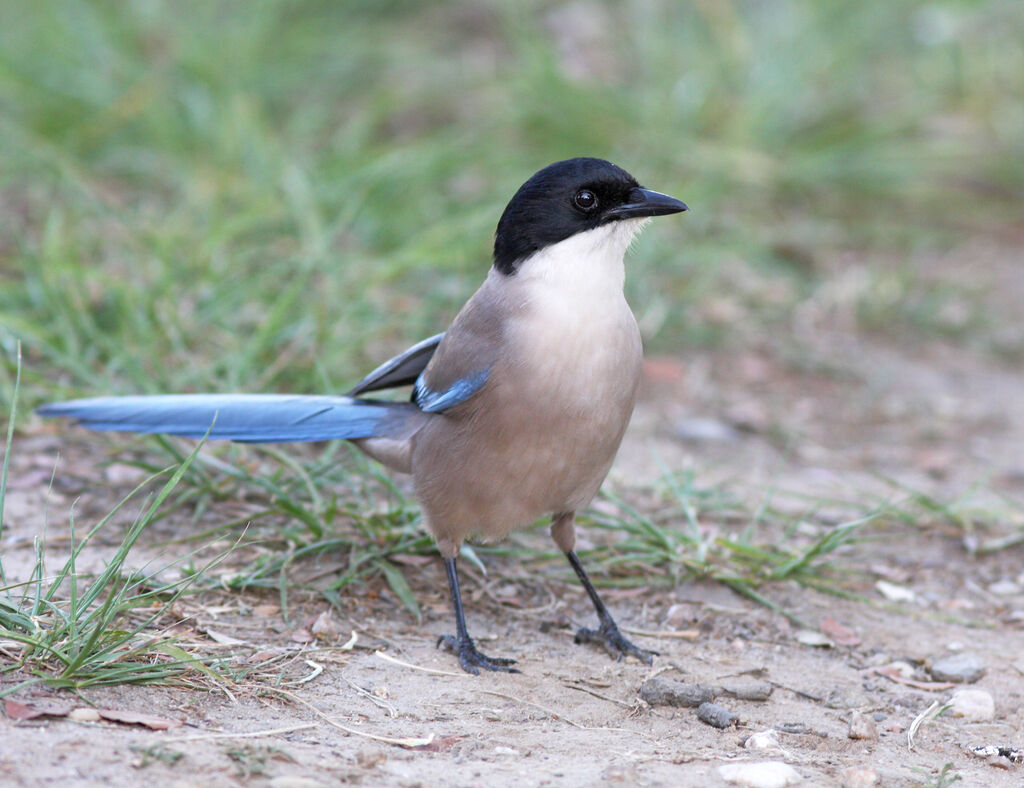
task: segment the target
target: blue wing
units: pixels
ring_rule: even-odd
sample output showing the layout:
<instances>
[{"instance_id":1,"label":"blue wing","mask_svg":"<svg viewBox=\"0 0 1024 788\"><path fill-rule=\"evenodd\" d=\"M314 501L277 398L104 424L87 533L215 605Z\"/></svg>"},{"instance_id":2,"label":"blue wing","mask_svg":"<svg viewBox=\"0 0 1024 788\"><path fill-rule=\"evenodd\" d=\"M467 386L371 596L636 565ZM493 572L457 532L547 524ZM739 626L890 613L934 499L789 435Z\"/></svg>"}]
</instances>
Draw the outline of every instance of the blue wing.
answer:
<instances>
[{"instance_id":1,"label":"blue wing","mask_svg":"<svg viewBox=\"0 0 1024 788\"><path fill-rule=\"evenodd\" d=\"M348 394L354 397L367 392L413 384L432 358L445 333L441 333L420 342L376 368L354 387Z\"/></svg>"},{"instance_id":2,"label":"blue wing","mask_svg":"<svg viewBox=\"0 0 1024 788\"><path fill-rule=\"evenodd\" d=\"M490 372L490 367L481 371L458 380L443 390L435 391L429 388L425 381L425 375L421 374L417 380L413 390L413 402L423 411L429 413L442 413L466 401L479 391L488 380Z\"/></svg>"},{"instance_id":3,"label":"blue wing","mask_svg":"<svg viewBox=\"0 0 1024 788\"><path fill-rule=\"evenodd\" d=\"M392 403L333 396L302 396L263 394L189 394L90 398L50 404L36 409L40 415L74 418L84 426L94 430L168 434L200 439L209 432L209 438L258 443L316 441L335 439L353 439L387 436L397 431L419 410L411 403Z\"/></svg>"}]
</instances>

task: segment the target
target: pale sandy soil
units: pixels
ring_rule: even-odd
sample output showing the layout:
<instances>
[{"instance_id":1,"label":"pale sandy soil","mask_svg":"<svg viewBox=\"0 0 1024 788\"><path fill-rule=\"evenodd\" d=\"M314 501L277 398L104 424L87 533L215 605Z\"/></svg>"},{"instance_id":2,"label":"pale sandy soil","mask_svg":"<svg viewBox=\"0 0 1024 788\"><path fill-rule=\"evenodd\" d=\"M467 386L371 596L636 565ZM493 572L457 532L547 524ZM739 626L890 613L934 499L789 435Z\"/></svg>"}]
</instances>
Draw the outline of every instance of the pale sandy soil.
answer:
<instances>
[{"instance_id":1,"label":"pale sandy soil","mask_svg":"<svg viewBox=\"0 0 1024 788\"><path fill-rule=\"evenodd\" d=\"M465 579L470 625L485 652L516 657L522 674L467 676L433 642L452 626L443 575L437 562L424 563L412 580L424 613L420 624L382 587L366 598L345 597L316 644L298 644L294 634L327 609L324 601L298 595L292 621L283 622L272 595L209 593L181 604L190 621L185 639L215 649L209 631L245 642L219 648L238 655L237 670L254 654L286 657L223 691L160 687L124 687L71 694L35 689L16 694L23 703L60 702L143 712L185 723L168 731L59 718L16 723L0 717L0 782L11 785L336 785L603 785L720 786L718 767L727 762L777 760L790 763L809 785L840 785L850 767L873 769L886 787L933 783L943 764L952 763L964 786L1021 786L1024 768L1002 758L988 764L966 751L975 746L1024 747L1024 567L1020 545L974 557L964 546L1024 529L1024 374L1019 365L965 345L914 344L851 336L821 317L820 335L804 341L799 368L768 342L735 351L688 353L652 364L645 393L610 484L640 499L666 468L691 467L702 486L725 484L756 501L769 487L778 491L778 506L806 511L808 499L834 500L835 520L877 498L897 498L890 478L949 502L980 484L973 500L981 531L943 519L877 528L872 539L835 554L844 589L859 596L847 600L787 583L765 584L762 592L813 627L830 617L853 632L859 645L804 646L790 620L712 583L684 582L677 587L606 592L622 626L655 633L693 629L697 639L636 635L637 642L661 652L653 667L611 660L601 652L572 644L573 627L592 622L590 605L560 567L527 567L506 559L487 578L468 570ZM128 487L89 460L97 439L66 428L29 431L15 447L3 545L5 568L14 577L28 565L55 451L63 448L62 473L91 481L78 506L99 512ZM919 688L870 673L873 666L907 660L925 682L932 661L960 651L977 654L987 671L972 687L987 690L996 701L993 721L975 722L944 716L923 725L910 750L906 729L935 701L946 701L952 690ZM698 722L693 709L650 708L638 698L640 685L652 674L715 685L740 677L770 680L775 690L766 702L719 699L739 717L739 725L723 731ZM216 511L196 526L183 515L160 526L140 556L167 556L157 543L172 529L216 524ZM876 718L878 739L854 740L847 736L854 711ZM752 733L779 729L780 751L752 752L742 746ZM49 498L55 551L71 497L57 492ZM729 433L705 440L677 437L700 417ZM914 601L889 601L874 586L881 579L913 591ZM428 746L405 747L369 738L433 739ZM265 689L279 678L287 695ZM343 649L353 630L359 634L355 648ZM87 558L100 565L104 543ZM378 651L421 669L404 666L378 656ZM173 763L151 756L180 753ZM258 738L225 737L263 731Z\"/></svg>"}]
</instances>

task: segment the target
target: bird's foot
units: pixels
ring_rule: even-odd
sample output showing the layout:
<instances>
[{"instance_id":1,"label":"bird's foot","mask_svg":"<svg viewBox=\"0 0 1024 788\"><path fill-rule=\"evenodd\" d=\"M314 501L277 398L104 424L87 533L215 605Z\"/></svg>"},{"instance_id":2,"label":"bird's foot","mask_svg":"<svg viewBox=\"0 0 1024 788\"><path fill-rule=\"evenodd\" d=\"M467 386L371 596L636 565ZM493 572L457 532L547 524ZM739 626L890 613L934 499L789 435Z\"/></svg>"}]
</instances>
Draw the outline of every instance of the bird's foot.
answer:
<instances>
[{"instance_id":1,"label":"bird's foot","mask_svg":"<svg viewBox=\"0 0 1024 788\"><path fill-rule=\"evenodd\" d=\"M579 628L573 641L578 644L593 643L602 647L614 658L620 661L626 656L632 656L648 665L652 664L653 657L660 652L640 648L623 636L613 620L603 621L598 629Z\"/></svg>"},{"instance_id":2,"label":"bird's foot","mask_svg":"<svg viewBox=\"0 0 1024 788\"><path fill-rule=\"evenodd\" d=\"M437 642L437 646L457 655L461 666L468 673L479 675L479 668L491 671L500 671L514 673L521 672L510 666L516 663L514 659L488 657L477 650L472 638L460 638L450 635L442 635Z\"/></svg>"}]
</instances>

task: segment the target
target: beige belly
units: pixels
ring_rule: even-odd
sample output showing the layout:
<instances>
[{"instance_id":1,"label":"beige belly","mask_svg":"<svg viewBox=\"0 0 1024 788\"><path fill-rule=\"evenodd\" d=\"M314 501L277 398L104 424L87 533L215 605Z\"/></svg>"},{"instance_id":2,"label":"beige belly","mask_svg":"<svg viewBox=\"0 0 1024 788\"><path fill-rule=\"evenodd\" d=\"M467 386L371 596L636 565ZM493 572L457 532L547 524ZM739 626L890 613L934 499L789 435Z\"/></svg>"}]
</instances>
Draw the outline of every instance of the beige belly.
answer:
<instances>
[{"instance_id":1,"label":"beige belly","mask_svg":"<svg viewBox=\"0 0 1024 788\"><path fill-rule=\"evenodd\" d=\"M535 522L542 515L576 510L589 504L610 468L633 409L640 372L641 352L639 334L629 309L605 326L588 325L589 333L579 338L564 330L557 336L518 337L511 345L519 351L492 372L491 382L457 413L431 420L414 439L413 467L416 489L428 524L443 551L471 534L497 540L514 528ZM549 331L560 327L547 325L540 330Z\"/></svg>"}]
</instances>

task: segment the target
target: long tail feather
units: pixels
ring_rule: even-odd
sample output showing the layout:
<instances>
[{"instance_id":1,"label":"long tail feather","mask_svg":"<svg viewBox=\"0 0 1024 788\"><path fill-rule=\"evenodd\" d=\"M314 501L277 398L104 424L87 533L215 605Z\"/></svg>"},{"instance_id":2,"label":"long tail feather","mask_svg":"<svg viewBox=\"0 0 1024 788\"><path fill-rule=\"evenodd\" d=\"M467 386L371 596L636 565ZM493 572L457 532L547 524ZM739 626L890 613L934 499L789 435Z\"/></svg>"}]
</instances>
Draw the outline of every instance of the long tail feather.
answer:
<instances>
[{"instance_id":1,"label":"long tail feather","mask_svg":"<svg viewBox=\"0 0 1024 788\"><path fill-rule=\"evenodd\" d=\"M201 439L209 431L209 438L248 442L293 442L367 438L387 436L401 430L407 419L420 413L412 404L364 400L341 396L300 396L265 394L188 394L91 398L48 404L36 410L42 416L68 417L93 430L168 434Z\"/></svg>"}]
</instances>

